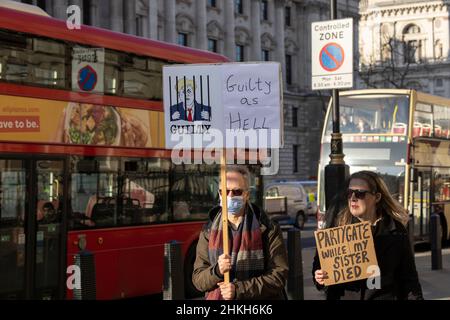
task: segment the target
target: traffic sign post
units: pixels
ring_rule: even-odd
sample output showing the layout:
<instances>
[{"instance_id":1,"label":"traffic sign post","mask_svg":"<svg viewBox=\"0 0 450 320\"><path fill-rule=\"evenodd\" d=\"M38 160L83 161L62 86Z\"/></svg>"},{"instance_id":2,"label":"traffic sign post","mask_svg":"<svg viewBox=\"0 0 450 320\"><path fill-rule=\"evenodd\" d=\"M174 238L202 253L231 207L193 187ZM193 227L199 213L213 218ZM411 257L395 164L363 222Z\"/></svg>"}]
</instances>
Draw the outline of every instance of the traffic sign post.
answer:
<instances>
[{"instance_id":1,"label":"traffic sign post","mask_svg":"<svg viewBox=\"0 0 450 320\"><path fill-rule=\"evenodd\" d=\"M312 90L325 90L332 89L332 94L333 110L332 114L333 120L333 131L331 135L331 145L330 162L325 168L325 202L327 210L327 215L332 215L331 219L326 216L326 221L333 221L336 214L339 208L339 197L340 191L345 189L345 183L349 175L349 167L345 164L343 150L342 136L340 132L339 119L339 88L349 88L353 87L353 19L350 18L346 19L335 20L337 16L337 0L330 0L330 21L316 22L312 24ZM333 206L335 210L330 210Z\"/></svg>"},{"instance_id":2,"label":"traffic sign post","mask_svg":"<svg viewBox=\"0 0 450 320\"><path fill-rule=\"evenodd\" d=\"M312 90L320 90L346 88L351 88L353 85L353 18L334 20L312 23Z\"/></svg>"}]
</instances>

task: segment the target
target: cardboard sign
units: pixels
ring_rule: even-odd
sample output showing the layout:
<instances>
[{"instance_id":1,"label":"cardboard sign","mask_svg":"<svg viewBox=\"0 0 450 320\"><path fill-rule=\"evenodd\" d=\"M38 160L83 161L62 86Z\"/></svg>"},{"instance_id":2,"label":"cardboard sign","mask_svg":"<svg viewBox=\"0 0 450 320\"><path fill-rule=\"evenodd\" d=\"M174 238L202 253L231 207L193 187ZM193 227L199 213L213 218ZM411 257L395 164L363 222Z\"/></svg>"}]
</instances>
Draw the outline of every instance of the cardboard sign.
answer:
<instances>
[{"instance_id":1,"label":"cardboard sign","mask_svg":"<svg viewBox=\"0 0 450 320\"><path fill-rule=\"evenodd\" d=\"M374 272L368 272L368 267L378 266L373 240L371 225L368 221L362 223L352 224L339 227L315 231L316 246L318 251L321 265L321 269L328 273L328 279L325 279L326 286L369 278Z\"/></svg>"},{"instance_id":2,"label":"cardboard sign","mask_svg":"<svg viewBox=\"0 0 450 320\"><path fill-rule=\"evenodd\" d=\"M275 62L265 62L263 63L243 63L176 65L164 66L163 71L164 104L166 136L166 148L184 148L188 149L207 148L225 148L239 147L251 149L270 148L280 148L283 124L282 117L282 107L280 72L280 64ZM233 145L235 140L246 143L244 145Z\"/></svg>"}]
</instances>

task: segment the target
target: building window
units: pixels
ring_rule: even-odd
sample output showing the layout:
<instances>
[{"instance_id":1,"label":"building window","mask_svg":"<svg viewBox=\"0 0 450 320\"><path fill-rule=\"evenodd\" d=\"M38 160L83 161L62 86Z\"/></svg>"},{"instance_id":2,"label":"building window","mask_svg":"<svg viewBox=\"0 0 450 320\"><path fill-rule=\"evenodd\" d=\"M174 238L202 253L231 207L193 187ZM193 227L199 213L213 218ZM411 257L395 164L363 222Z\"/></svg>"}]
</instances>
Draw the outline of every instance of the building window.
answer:
<instances>
[{"instance_id":1,"label":"building window","mask_svg":"<svg viewBox=\"0 0 450 320\"><path fill-rule=\"evenodd\" d=\"M143 29L143 16L137 15L136 18L136 35L142 37L143 35L144 30Z\"/></svg>"},{"instance_id":2,"label":"building window","mask_svg":"<svg viewBox=\"0 0 450 320\"><path fill-rule=\"evenodd\" d=\"M408 41L405 45L405 63L418 63L420 60L420 53L421 45L420 41L416 40L411 40L413 41Z\"/></svg>"},{"instance_id":3,"label":"building window","mask_svg":"<svg viewBox=\"0 0 450 320\"><path fill-rule=\"evenodd\" d=\"M217 49L217 40L215 39L208 39L208 50L212 52L218 52Z\"/></svg>"},{"instance_id":4,"label":"building window","mask_svg":"<svg viewBox=\"0 0 450 320\"><path fill-rule=\"evenodd\" d=\"M298 172L298 145L293 145L293 172L296 173Z\"/></svg>"},{"instance_id":5,"label":"building window","mask_svg":"<svg viewBox=\"0 0 450 320\"><path fill-rule=\"evenodd\" d=\"M436 80L436 87L442 87L443 85L443 79L439 78L437 79Z\"/></svg>"},{"instance_id":6,"label":"building window","mask_svg":"<svg viewBox=\"0 0 450 320\"><path fill-rule=\"evenodd\" d=\"M292 126L294 127L298 127L298 108L296 107L292 107Z\"/></svg>"},{"instance_id":7,"label":"building window","mask_svg":"<svg viewBox=\"0 0 450 320\"><path fill-rule=\"evenodd\" d=\"M435 44L435 58L439 59L443 58L443 45L441 41L439 40L437 40Z\"/></svg>"},{"instance_id":8,"label":"building window","mask_svg":"<svg viewBox=\"0 0 450 320\"><path fill-rule=\"evenodd\" d=\"M270 61L270 51L268 50L263 49L261 53L261 60L264 61Z\"/></svg>"},{"instance_id":9,"label":"building window","mask_svg":"<svg viewBox=\"0 0 450 320\"><path fill-rule=\"evenodd\" d=\"M407 26L404 30L403 34L404 38L404 63L419 63L421 59L421 53L422 41L417 38L420 33L420 29L416 24L412 24Z\"/></svg>"},{"instance_id":10,"label":"building window","mask_svg":"<svg viewBox=\"0 0 450 320\"><path fill-rule=\"evenodd\" d=\"M91 9L90 11L91 1L89 0L83 0L83 4L82 13L83 24L89 25L90 23L91 25Z\"/></svg>"},{"instance_id":11,"label":"building window","mask_svg":"<svg viewBox=\"0 0 450 320\"><path fill-rule=\"evenodd\" d=\"M178 44L184 46L188 46L188 35L185 33L178 33Z\"/></svg>"},{"instance_id":12,"label":"building window","mask_svg":"<svg viewBox=\"0 0 450 320\"><path fill-rule=\"evenodd\" d=\"M408 34L416 34L420 33L420 28L416 25L412 25L408 26L405 30L405 33Z\"/></svg>"},{"instance_id":13,"label":"building window","mask_svg":"<svg viewBox=\"0 0 450 320\"><path fill-rule=\"evenodd\" d=\"M242 45L236 45L236 60L237 62L241 62L244 61L244 46Z\"/></svg>"},{"instance_id":14,"label":"building window","mask_svg":"<svg viewBox=\"0 0 450 320\"><path fill-rule=\"evenodd\" d=\"M38 0L37 2L37 6L44 10L45 12L46 10L46 0Z\"/></svg>"},{"instance_id":15,"label":"building window","mask_svg":"<svg viewBox=\"0 0 450 320\"><path fill-rule=\"evenodd\" d=\"M243 0L236 0L234 1L235 5L235 13L239 14L243 14Z\"/></svg>"},{"instance_id":16,"label":"building window","mask_svg":"<svg viewBox=\"0 0 450 320\"><path fill-rule=\"evenodd\" d=\"M285 7L285 25L289 27L291 26L291 7Z\"/></svg>"},{"instance_id":17,"label":"building window","mask_svg":"<svg viewBox=\"0 0 450 320\"><path fill-rule=\"evenodd\" d=\"M268 1L266 0L262 0L261 3L261 16L263 20L268 20Z\"/></svg>"},{"instance_id":18,"label":"building window","mask_svg":"<svg viewBox=\"0 0 450 320\"><path fill-rule=\"evenodd\" d=\"M216 0L208 0L208 6L211 7L217 7Z\"/></svg>"},{"instance_id":19,"label":"building window","mask_svg":"<svg viewBox=\"0 0 450 320\"><path fill-rule=\"evenodd\" d=\"M286 70L286 83L290 85L292 84L292 57L291 55L287 55L285 56Z\"/></svg>"}]
</instances>

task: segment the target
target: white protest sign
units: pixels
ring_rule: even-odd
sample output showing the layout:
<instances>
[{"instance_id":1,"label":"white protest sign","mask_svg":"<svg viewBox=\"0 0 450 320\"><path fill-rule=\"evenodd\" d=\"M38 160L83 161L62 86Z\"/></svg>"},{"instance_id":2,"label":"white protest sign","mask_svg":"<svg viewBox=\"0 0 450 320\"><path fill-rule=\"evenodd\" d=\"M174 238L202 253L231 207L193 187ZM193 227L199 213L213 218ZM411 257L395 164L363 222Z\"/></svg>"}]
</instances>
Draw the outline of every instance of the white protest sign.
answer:
<instances>
[{"instance_id":1,"label":"white protest sign","mask_svg":"<svg viewBox=\"0 0 450 320\"><path fill-rule=\"evenodd\" d=\"M312 90L319 90L345 88L351 88L353 85L353 18L316 22L312 23L311 27L312 33L311 59L312 63Z\"/></svg>"},{"instance_id":2,"label":"white protest sign","mask_svg":"<svg viewBox=\"0 0 450 320\"><path fill-rule=\"evenodd\" d=\"M227 148L242 147L254 149L279 148L281 144L282 128L282 107L280 81L280 64L273 62L267 63L238 63L165 66L163 69L166 148L222 148L225 143ZM237 146L236 141L245 144Z\"/></svg>"},{"instance_id":3,"label":"white protest sign","mask_svg":"<svg viewBox=\"0 0 450 320\"><path fill-rule=\"evenodd\" d=\"M104 48L96 48L74 47L72 51L72 89L78 91L104 93L104 73L105 53Z\"/></svg>"}]
</instances>

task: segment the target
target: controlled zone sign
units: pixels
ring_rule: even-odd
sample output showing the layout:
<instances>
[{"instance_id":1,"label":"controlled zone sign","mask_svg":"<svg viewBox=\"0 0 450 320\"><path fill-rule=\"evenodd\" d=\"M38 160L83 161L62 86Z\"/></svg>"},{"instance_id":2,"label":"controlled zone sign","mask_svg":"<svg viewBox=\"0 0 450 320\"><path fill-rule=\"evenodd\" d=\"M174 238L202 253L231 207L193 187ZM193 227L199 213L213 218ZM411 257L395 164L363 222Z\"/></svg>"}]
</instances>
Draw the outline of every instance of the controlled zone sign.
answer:
<instances>
[{"instance_id":1,"label":"controlled zone sign","mask_svg":"<svg viewBox=\"0 0 450 320\"><path fill-rule=\"evenodd\" d=\"M312 23L312 90L321 90L345 88L349 88L353 87L353 18L334 20Z\"/></svg>"}]
</instances>

